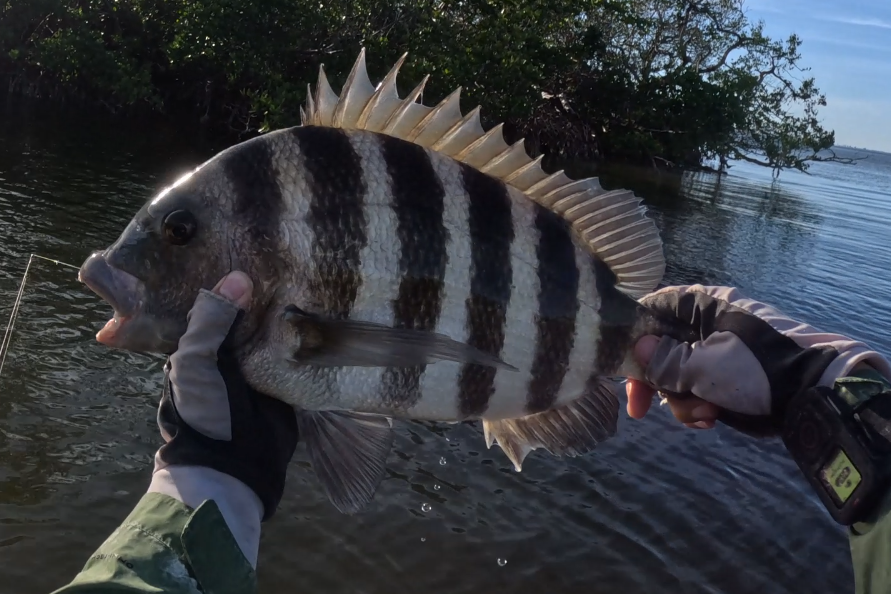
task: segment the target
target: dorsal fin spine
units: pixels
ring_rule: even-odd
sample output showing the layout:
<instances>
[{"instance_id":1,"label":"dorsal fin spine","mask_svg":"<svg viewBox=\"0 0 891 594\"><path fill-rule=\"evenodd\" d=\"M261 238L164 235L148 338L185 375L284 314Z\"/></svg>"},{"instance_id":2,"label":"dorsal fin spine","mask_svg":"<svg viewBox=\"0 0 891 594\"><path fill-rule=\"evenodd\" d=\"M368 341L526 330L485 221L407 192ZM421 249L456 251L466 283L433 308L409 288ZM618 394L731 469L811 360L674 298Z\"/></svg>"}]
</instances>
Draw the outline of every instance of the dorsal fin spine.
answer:
<instances>
[{"instance_id":1,"label":"dorsal fin spine","mask_svg":"<svg viewBox=\"0 0 891 594\"><path fill-rule=\"evenodd\" d=\"M491 159L491 157L487 158L483 152L483 148L488 148L489 145L495 145L496 149L500 150L499 143L503 144L501 133L504 124L500 123L477 140L467 146L454 156L457 160L467 163L478 168L483 164Z\"/></svg>"},{"instance_id":2,"label":"dorsal fin spine","mask_svg":"<svg viewBox=\"0 0 891 594\"><path fill-rule=\"evenodd\" d=\"M340 128L353 128L355 124L374 92L374 88L367 73L365 58L365 48L361 49L360 54L344 84L332 118L332 126ZM354 118L352 112L356 112Z\"/></svg>"},{"instance_id":3,"label":"dorsal fin spine","mask_svg":"<svg viewBox=\"0 0 891 594\"><path fill-rule=\"evenodd\" d=\"M504 178L505 183L512 184L517 179L521 177L530 171L538 167L544 156L545 155L540 155L525 165L521 166L512 173L508 175Z\"/></svg>"},{"instance_id":4,"label":"dorsal fin spine","mask_svg":"<svg viewBox=\"0 0 891 594\"><path fill-rule=\"evenodd\" d=\"M462 88L458 87L435 107L430 110L427 114L414 128L405 139L427 147L427 145L417 141L432 125L440 123L440 119L451 116L453 119L456 113L460 116L460 95ZM450 109L452 113L448 113Z\"/></svg>"},{"instance_id":5,"label":"dorsal fin spine","mask_svg":"<svg viewBox=\"0 0 891 594\"><path fill-rule=\"evenodd\" d=\"M306 101L307 123L303 125L317 125L315 119L319 117L315 100L318 93L318 88L313 92L312 87L308 82L307 87L307 97Z\"/></svg>"},{"instance_id":6,"label":"dorsal fin spine","mask_svg":"<svg viewBox=\"0 0 891 594\"><path fill-rule=\"evenodd\" d=\"M659 232L646 210L631 192L624 190L605 192L596 178L572 180L561 171L548 175L541 167L542 157L533 159L527 154L522 138L510 146L504 141L501 124L486 132L481 125L478 106L463 116L460 107L460 86L432 109L419 101L430 75L427 74L405 99L399 99L396 83L397 75L407 56L403 54L377 87L369 80L363 47L339 96L332 90L322 65L314 94L308 89L305 109L301 109L301 124L375 131L390 135L450 156L510 185L530 199L559 214L569 221L595 254L617 275L617 288L635 297L640 297L656 287L664 274L665 264Z\"/></svg>"},{"instance_id":7,"label":"dorsal fin spine","mask_svg":"<svg viewBox=\"0 0 891 594\"><path fill-rule=\"evenodd\" d=\"M479 136L474 128L482 129L479 119L480 107L478 106L457 123L452 126L448 131L443 134L441 138L432 145L432 149L452 156L467 146L467 144L479 138ZM460 146L449 146L459 140L463 132L465 136L471 134L473 137Z\"/></svg>"},{"instance_id":8,"label":"dorsal fin spine","mask_svg":"<svg viewBox=\"0 0 891 594\"><path fill-rule=\"evenodd\" d=\"M383 128L383 132L389 134L394 130L405 113L410 109L412 105L419 105L415 102L422 93L430 75L425 75L423 79L407 97L402 103L402 105L389 116Z\"/></svg>"},{"instance_id":9,"label":"dorsal fin spine","mask_svg":"<svg viewBox=\"0 0 891 594\"><path fill-rule=\"evenodd\" d=\"M400 69L409 53L405 51L378 86L370 100L366 104L357 121L357 128L362 129L368 129L369 117L378 105L382 98L387 94L392 94L393 99L398 100L398 94L396 86L396 79ZM393 112L389 112L388 117Z\"/></svg>"},{"instance_id":10,"label":"dorsal fin spine","mask_svg":"<svg viewBox=\"0 0 891 594\"><path fill-rule=\"evenodd\" d=\"M547 186L549 183L563 175L563 171L561 170L533 184L524 191L530 194L537 194L539 190Z\"/></svg>"},{"instance_id":11,"label":"dorsal fin spine","mask_svg":"<svg viewBox=\"0 0 891 594\"><path fill-rule=\"evenodd\" d=\"M533 160L528 157L525 151L524 144L524 140L520 139L511 145L481 168L482 172L490 174L503 180L512 172L521 166L521 164L513 165L514 162L525 164ZM506 173L500 174L498 169L507 169Z\"/></svg>"}]
</instances>

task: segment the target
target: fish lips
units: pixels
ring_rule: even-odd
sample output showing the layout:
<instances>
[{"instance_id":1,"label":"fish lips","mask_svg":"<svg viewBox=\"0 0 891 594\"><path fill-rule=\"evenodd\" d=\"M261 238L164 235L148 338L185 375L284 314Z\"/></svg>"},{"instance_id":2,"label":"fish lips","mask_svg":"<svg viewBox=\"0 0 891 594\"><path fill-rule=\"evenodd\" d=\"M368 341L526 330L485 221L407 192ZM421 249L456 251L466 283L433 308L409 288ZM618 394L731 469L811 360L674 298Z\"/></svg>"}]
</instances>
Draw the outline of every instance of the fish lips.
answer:
<instances>
[{"instance_id":1,"label":"fish lips","mask_svg":"<svg viewBox=\"0 0 891 594\"><path fill-rule=\"evenodd\" d=\"M120 346L115 339L120 328L129 320L137 316L142 311L145 286L141 280L126 272L110 265L105 257L104 252L94 252L84 263L79 270L78 279L101 298L111 305L114 310L114 316L97 335L97 341L110 346Z\"/></svg>"}]
</instances>

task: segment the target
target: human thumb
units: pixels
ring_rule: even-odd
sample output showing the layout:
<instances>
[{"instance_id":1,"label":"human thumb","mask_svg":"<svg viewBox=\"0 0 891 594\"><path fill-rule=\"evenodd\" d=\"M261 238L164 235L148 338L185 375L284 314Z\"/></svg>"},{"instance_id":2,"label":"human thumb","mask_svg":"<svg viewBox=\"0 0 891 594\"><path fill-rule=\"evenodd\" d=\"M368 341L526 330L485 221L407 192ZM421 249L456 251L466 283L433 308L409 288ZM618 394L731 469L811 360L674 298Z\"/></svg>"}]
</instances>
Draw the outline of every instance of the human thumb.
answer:
<instances>
[{"instance_id":1,"label":"human thumb","mask_svg":"<svg viewBox=\"0 0 891 594\"><path fill-rule=\"evenodd\" d=\"M245 273L238 271L233 271L219 281L212 291L226 298L242 308L246 308L250 302L252 295L253 284L250 278Z\"/></svg>"},{"instance_id":2,"label":"human thumb","mask_svg":"<svg viewBox=\"0 0 891 594\"><path fill-rule=\"evenodd\" d=\"M660 338L652 335L647 335L639 339L634 348L634 355L636 360L645 368L649 365L653 355L660 343Z\"/></svg>"},{"instance_id":3,"label":"human thumb","mask_svg":"<svg viewBox=\"0 0 891 594\"><path fill-rule=\"evenodd\" d=\"M638 362L645 368L646 378L665 398L675 417L683 423L709 429L719 414L719 407L697 396L692 390L697 382L688 376L691 369L688 363L693 350L693 345L679 342L669 337L650 336L643 336L635 345L634 355Z\"/></svg>"}]
</instances>

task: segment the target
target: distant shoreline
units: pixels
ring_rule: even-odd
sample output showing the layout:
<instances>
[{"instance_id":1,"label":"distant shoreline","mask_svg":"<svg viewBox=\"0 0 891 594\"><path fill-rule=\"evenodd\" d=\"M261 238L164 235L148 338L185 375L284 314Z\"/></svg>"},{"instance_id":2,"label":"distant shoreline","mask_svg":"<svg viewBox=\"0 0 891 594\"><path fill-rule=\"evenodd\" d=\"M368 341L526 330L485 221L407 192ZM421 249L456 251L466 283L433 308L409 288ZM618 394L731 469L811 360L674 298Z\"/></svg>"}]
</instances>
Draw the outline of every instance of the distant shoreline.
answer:
<instances>
[{"instance_id":1,"label":"distant shoreline","mask_svg":"<svg viewBox=\"0 0 891 594\"><path fill-rule=\"evenodd\" d=\"M887 155L891 155L891 152L875 149L842 144L838 144L831 147L834 149L843 149L850 150L863 151L867 152Z\"/></svg>"}]
</instances>

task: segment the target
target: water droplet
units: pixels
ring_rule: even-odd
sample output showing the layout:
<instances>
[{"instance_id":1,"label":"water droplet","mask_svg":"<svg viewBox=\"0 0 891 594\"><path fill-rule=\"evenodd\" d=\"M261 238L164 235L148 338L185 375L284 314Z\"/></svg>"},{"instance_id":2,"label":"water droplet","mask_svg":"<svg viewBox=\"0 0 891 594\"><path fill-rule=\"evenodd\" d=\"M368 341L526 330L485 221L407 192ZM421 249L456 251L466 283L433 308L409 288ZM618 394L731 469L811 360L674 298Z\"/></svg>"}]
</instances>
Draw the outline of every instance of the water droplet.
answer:
<instances>
[{"instance_id":1,"label":"water droplet","mask_svg":"<svg viewBox=\"0 0 891 594\"><path fill-rule=\"evenodd\" d=\"M448 463L444 457L441 457L439 461L439 464L444 466L445 465Z\"/></svg>"},{"instance_id":2,"label":"water droplet","mask_svg":"<svg viewBox=\"0 0 891 594\"><path fill-rule=\"evenodd\" d=\"M441 488L442 487L438 484L435 484L433 488L435 491L439 491Z\"/></svg>"},{"instance_id":3,"label":"water droplet","mask_svg":"<svg viewBox=\"0 0 891 594\"><path fill-rule=\"evenodd\" d=\"M430 512L432 508L429 503L423 503L421 506L421 510L424 512Z\"/></svg>"},{"instance_id":4,"label":"water droplet","mask_svg":"<svg viewBox=\"0 0 891 594\"><path fill-rule=\"evenodd\" d=\"M420 540L422 542L426 542L426 537L421 537Z\"/></svg>"},{"instance_id":5,"label":"water droplet","mask_svg":"<svg viewBox=\"0 0 891 594\"><path fill-rule=\"evenodd\" d=\"M497 564L501 567L503 567L507 564L507 560L503 558L498 558L497 560Z\"/></svg>"}]
</instances>

